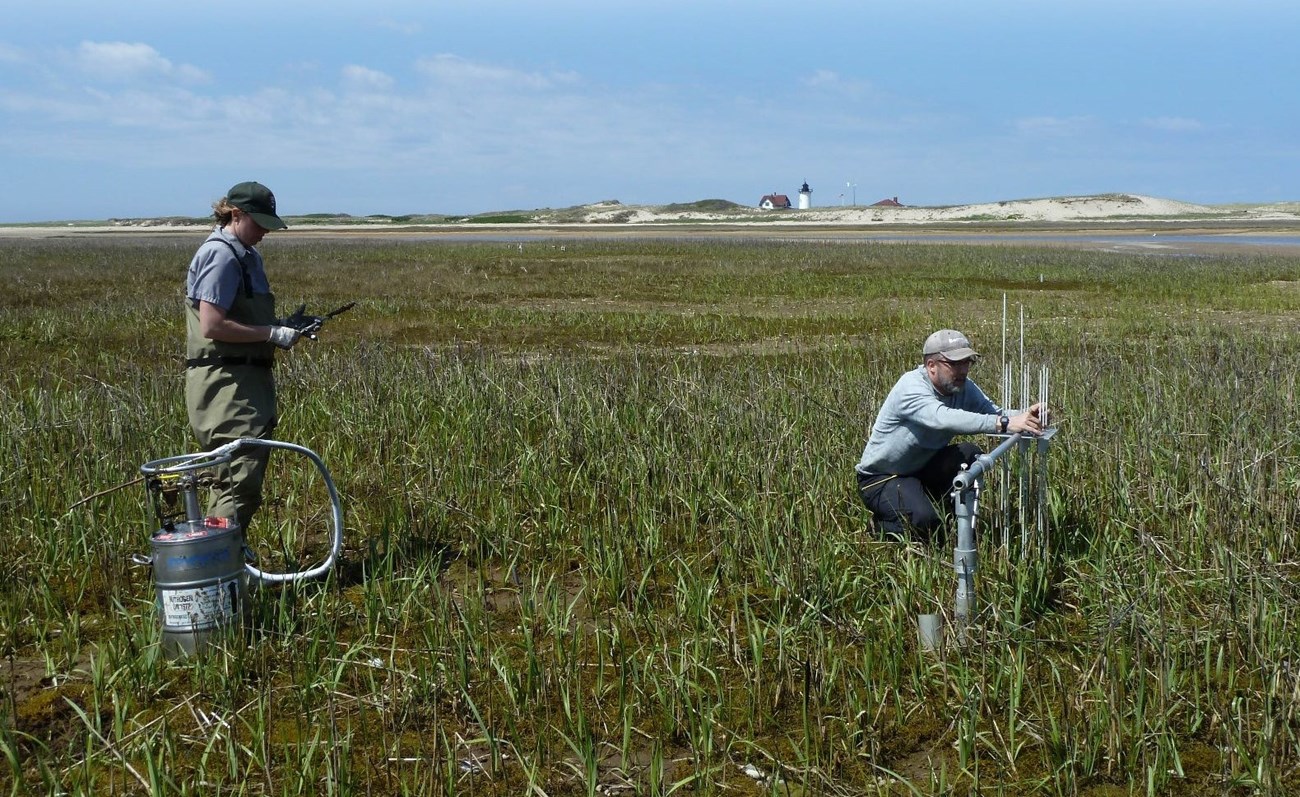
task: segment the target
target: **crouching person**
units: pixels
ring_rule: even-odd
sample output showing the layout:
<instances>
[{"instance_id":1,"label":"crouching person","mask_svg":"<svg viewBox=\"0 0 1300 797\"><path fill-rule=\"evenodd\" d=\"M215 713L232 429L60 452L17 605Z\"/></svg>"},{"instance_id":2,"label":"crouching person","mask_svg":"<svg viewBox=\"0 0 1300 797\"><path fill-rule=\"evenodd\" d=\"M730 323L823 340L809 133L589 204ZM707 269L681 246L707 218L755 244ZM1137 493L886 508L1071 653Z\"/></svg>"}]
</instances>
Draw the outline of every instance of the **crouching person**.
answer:
<instances>
[{"instance_id":1,"label":"crouching person","mask_svg":"<svg viewBox=\"0 0 1300 797\"><path fill-rule=\"evenodd\" d=\"M934 332L924 342L922 364L902 376L891 390L877 415L861 458L855 469L859 493L882 533L888 537L925 543L941 543L946 531L946 500L957 472L984 452L973 442L952 443L954 436L985 433L1040 433L1043 427L1042 408L1038 403L1023 411L1005 411L993 403L967 375L979 356L963 333L947 329Z\"/></svg>"}]
</instances>

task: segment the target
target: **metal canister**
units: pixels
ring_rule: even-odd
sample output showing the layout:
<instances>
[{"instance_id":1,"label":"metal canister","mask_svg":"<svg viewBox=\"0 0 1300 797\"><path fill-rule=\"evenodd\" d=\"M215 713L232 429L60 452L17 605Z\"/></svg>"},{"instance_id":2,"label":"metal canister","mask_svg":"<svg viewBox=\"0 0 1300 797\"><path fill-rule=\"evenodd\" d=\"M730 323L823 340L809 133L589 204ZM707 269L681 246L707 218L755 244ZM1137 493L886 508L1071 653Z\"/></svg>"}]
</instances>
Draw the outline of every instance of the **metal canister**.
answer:
<instances>
[{"instance_id":1,"label":"metal canister","mask_svg":"<svg viewBox=\"0 0 1300 797\"><path fill-rule=\"evenodd\" d=\"M187 520L157 531L151 537L151 558L164 651L170 658L193 655L215 636L239 632L248 606L248 572L245 566L245 548L242 530L236 521L226 518L209 517L197 521Z\"/></svg>"},{"instance_id":2,"label":"metal canister","mask_svg":"<svg viewBox=\"0 0 1300 797\"><path fill-rule=\"evenodd\" d=\"M326 466L313 451L293 444L257 438L244 438L201 453L178 455L148 462L141 466L147 492L160 526L151 535L151 556L132 555L133 562L152 567L163 650L170 659L194 654L219 634L232 638L249 618L249 593L251 585L291 583L324 576L331 570L343 546L343 518L340 498ZM248 446L289 450L304 455L313 462L323 478L330 497L332 526L331 547L326 560L307 569L288 573L268 573L256 568L244 539L244 531L234 519L201 516L200 491L220 485L214 473L228 466L236 450ZM182 504L183 512L177 514L176 503Z\"/></svg>"}]
</instances>

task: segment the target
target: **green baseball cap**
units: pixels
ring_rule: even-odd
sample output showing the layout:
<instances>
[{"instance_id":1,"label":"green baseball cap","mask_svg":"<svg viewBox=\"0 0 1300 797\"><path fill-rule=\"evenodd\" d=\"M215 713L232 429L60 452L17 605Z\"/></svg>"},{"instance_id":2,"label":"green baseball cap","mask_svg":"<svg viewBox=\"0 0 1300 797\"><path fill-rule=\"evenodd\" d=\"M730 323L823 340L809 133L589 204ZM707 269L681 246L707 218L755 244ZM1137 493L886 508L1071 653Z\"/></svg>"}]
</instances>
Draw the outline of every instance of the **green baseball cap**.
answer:
<instances>
[{"instance_id":1,"label":"green baseball cap","mask_svg":"<svg viewBox=\"0 0 1300 797\"><path fill-rule=\"evenodd\" d=\"M276 215L276 200L269 188L257 182L250 181L236 184L226 193L228 202L251 216L258 225L267 231L286 229L288 225Z\"/></svg>"}]
</instances>

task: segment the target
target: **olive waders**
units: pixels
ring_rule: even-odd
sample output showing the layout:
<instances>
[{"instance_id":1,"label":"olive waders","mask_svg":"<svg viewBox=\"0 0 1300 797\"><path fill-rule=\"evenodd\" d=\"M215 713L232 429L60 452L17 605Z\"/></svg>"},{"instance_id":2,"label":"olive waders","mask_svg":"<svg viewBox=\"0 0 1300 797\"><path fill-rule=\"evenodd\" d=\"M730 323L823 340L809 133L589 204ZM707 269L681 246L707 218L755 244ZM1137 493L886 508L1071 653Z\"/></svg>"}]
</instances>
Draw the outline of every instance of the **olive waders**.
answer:
<instances>
[{"instance_id":1,"label":"olive waders","mask_svg":"<svg viewBox=\"0 0 1300 797\"><path fill-rule=\"evenodd\" d=\"M198 309L193 300L187 300L187 362L185 395L189 422L200 444L206 451L242 438L270 438L278 419L273 371L275 347L270 342L232 343L206 339L200 332ZM230 483L220 485L214 492L208 511L209 516L234 518L245 531L262 501L262 489L270 448L248 446L230 461ZM227 314L228 318L248 325L263 326L275 324L274 297L271 293L252 293L245 273L244 283Z\"/></svg>"}]
</instances>

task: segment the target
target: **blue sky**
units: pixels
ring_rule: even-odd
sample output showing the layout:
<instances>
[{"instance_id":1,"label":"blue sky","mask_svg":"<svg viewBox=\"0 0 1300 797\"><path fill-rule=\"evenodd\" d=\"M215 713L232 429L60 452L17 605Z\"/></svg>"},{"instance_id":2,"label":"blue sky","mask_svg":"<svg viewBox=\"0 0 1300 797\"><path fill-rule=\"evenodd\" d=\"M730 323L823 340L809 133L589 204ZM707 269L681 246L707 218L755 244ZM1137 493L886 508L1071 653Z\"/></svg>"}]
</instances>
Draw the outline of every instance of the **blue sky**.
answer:
<instances>
[{"instance_id":1,"label":"blue sky","mask_svg":"<svg viewBox=\"0 0 1300 797\"><path fill-rule=\"evenodd\" d=\"M634 205L722 198L750 205L770 191L794 195L806 179L816 206L871 202L894 195L907 205L944 205L1062 195L1129 192L1194 202L1268 202L1300 199L1300 4L1292 0L1065 2L1032 1L640 0L273 2L232 4L142 0L124 3L47 1L9 5L0 39L0 222L203 214L235 182L254 178L272 187L284 214L341 212L350 214L461 213L566 206L613 199Z\"/></svg>"}]
</instances>

